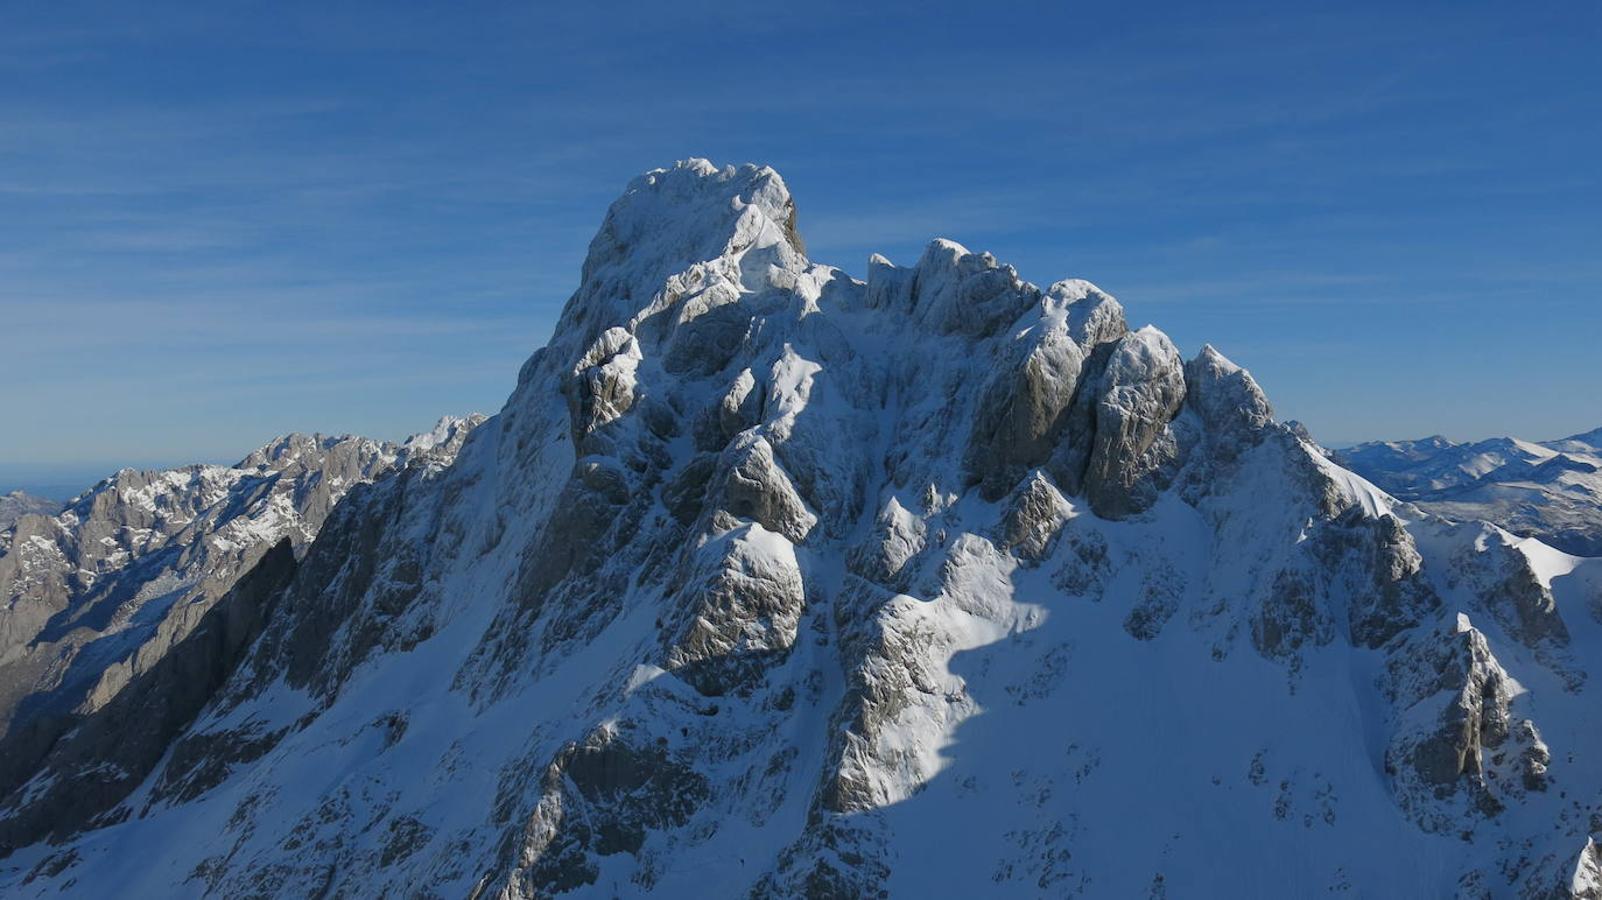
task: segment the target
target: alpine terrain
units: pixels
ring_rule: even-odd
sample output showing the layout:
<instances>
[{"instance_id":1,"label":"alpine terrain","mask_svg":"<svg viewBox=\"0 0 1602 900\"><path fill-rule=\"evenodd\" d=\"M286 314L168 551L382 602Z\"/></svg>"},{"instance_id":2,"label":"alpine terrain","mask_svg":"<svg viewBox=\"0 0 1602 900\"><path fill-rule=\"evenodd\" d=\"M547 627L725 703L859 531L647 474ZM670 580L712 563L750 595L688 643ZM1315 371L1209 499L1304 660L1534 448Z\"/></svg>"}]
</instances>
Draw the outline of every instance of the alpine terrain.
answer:
<instances>
[{"instance_id":1,"label":"alpine terrain","mask_svg":"<svg viewBox=\"0 0 1602 900\"><path fill-rule=\"evenodd\" d=\"M1479 519L1493 522L1517 534L1535 537L1567 553L1602 557L1602 432L1602 428L1563 439L1539 443L1504 437L1460 444L1439 436L1413 441L1364 443L1335 453L1336 460L1398 497L1407 499L1433 513L1453 519Z\"/></svg>"},{"instance_id":2,"label":"alpine terrain","mask_svg":"<svg viewBox=\"0 0 1602 900\"><path fill-rule=\"evenodd\" d=\"M550 343L527 361L503 410L473 430L450 465L405 466L348 491L302 551L256 548L218 523L151 562L137 595L123 595L101 566L255 496L248 488L191 489L185 480L271 480L271 451L236 474L121 475L55 519L23 518L11 540L5 575L8 703L70 716L4 757L0 881L7 896L797 897L1048 896L1602 896L1602 706L1591 670L1602 660L1602 564L1480 522L1452 523L1378 489L1278 422L1252 377L1209 346L1187 361L1160 330L1128 327L1122 306L1085 280L1035 286L989 255L938 239L910 267L872 258L865 282L807 258L790 194L774 170L690 161L638 177L608 211ZM58 702L74 679L44 674L78 632L77 664L138 641L132 660ZM320 483L353 482L370 469L355 452Z\"/></svg>"},{"instance_id":3,"label":"alpine terrain","mask_svg":"<svg viewBox=\"0 0 1602 900\"><path fill-rule=\"evenodd\" d=\"M36 514L54 514L62 508L63 504L47 498L33 495L21 490L16 490L0 496L0 531L8 529L23 515Z\"/></svg>"},{"instance_id":4,"label":"alpine terrain","mask_svg":"<svg viewBox=\"0 0 1602 900\"><path fill-rule=\"evenodd\" d=\"M259 582L305 548L336 502L354 486L410 464L445 466L482 416L441 419L434 429L397 444L360 438L294 434L278 438L231 467L197 465L166 471L120 470L69 503L22 515L0 532L0 710L0 787L9 792L26 779L81 716L104 708L125 687L153 669L212 612L214 604L249 573ZM129 736L111 728L100 739L116 745ZM191 717L208 696L203 692L187 700ZM162 703L182 709L170 688Z\"/></svg>"}]
</instances>

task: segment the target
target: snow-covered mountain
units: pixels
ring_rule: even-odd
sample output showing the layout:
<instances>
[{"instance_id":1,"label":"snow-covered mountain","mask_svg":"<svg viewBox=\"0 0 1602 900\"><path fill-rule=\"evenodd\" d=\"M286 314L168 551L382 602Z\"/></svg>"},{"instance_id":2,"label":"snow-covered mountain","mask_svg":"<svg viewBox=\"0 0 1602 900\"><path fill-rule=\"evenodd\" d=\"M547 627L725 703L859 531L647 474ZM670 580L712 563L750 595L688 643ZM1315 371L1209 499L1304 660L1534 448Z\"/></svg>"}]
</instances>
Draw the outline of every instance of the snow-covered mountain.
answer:
<instances>
[{"instance_id":1,"label":"snow-covered mountain","mask_svg":"<svg viewBox=\"0 0 1602 900\"><path fill-rule=\"evenodd\" d=\"M872 259L866 283L806 258L789 192L773 170L692 161L637 178L608 212L550 344L530 358L502 412L474 430L450 468L409 470L350 492L303 555L260 564L151 669L59 738L0 804L0 881L9 895L298 896L1309 896L1596 896L1602 889L1602 737L1590 669L1602 652L1602 565L1483 524L1452 525L1385 494L1279 423L1253 378L1209 347L1187 362L1156 328L1129 329L1121 305L1084 280L1035 287L989 256L938 240L910 267Z\"/></svg>"},{"instance_id":2,"label":"snow-covered mountain","mask_svg":"<svg viewBox=\"0 0 1602 900\"><path fill-rule=\"evenodd\" d=\"M121 470L52 514L26 514L0 535L0 741L0 785L9 791L79 714L93 713L107 705L124 687L160 662L243 576L276 551L288 557L307 546L336 502L355 486L409 464L445 466L482 416L442 419L435 429L398 444L357 437L290 434L265 445L234 466L198 465L164 471Z\"/></svg>"},{"instance_id":3,"label":"snow-covered mountain","mask_svg":"<svg viewBox=\"0 0 1602 900\"><path fill-rule=\"evenodd\" d=\"M1602 429L1540 444L1508 437L1469 443L1458 443L1439 436L1412 441L1366 443L1333 453L1336 460L1398 497L1412 501L1430 512L1454 520L1486 520L1522 536L1532 536L1568 553L1602 557Z\"/></svg>"},{"instance_id":4,"label":"snow-covered mountain","mask_svg":"<svg viewBox=\"0 0 1602 900\"><path fill-rule=\"evenodd\" d=\"M17 519L24 515L53 515L64 506L61 502L38 496L20 490L16 490L0 496L0 532L10 529Z\"/></svg>"}]
</instances>

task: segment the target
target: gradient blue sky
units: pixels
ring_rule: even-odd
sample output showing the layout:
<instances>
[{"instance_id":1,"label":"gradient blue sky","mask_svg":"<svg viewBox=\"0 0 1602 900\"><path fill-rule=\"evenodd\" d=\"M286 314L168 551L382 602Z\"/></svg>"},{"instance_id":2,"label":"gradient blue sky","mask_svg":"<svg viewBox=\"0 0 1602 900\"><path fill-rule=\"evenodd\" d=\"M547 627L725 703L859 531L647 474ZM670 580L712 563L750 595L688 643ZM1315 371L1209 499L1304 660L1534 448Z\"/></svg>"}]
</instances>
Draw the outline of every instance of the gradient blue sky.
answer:
<instances>
[{"instance_id":1,"label":"gradient blue sky","mask_svg":"<svg viewBox=\"0 0 1602 900\"><path fill-rule=\"evenodd\" d=\"M763 4L680 2L654 7L611 4L7 4L0 44L0 489L55 473L236 458L280 431L318 430L398 437L447 412L498 410L523 359L546 339L606 205L635 173L688 156L774 164L791 184L812 256L860 275L871 251L908 263L937 234L994 252L1037 282L1085 276L1121 298L1136 323L1156 322L1189 354L1207 340L1255 372L1283 416L1303 419L1326 442L1426 435L1554 437L1602 425L1602 4L1560 0L1535 4L1121 5Z\"/></svg>"}]
</instances>

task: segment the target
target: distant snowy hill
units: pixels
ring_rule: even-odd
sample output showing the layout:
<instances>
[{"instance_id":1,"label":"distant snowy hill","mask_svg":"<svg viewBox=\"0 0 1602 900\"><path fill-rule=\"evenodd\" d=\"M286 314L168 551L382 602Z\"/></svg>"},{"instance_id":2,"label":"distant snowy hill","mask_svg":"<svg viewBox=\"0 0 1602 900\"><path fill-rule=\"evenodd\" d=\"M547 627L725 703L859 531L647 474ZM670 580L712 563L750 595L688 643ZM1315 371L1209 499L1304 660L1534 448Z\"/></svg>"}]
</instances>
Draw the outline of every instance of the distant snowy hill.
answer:
<instances>
[{"instance_id":1,"label":"distant snowy hill","mask_svg":"<svg viewBox=\"0 0 1602 900\"><path fill-rule=\"evenodd\" d=\"M1602 426L1591 431L1554 441L1546 442L1545 446L1557 451L1602 457Z\"/></svg>"},{"instance_id":2,"label":"distant snowy hill","mask_svg":"<svg viewBox=\"0 0 1602 900\"><path fill-rule=\"evenodd\" d=\"M1602 657L1602 560L1575 557L1484 523L1453 524L1397 499L1332 461L1273 412L1253 377L1209 346L1187 360L1157 328L1130 328L1120 303L1084 280L1034 286L991 256L938 240L908 267L873 258L865 283L806 257L789 191L773 170L693 161L638 177L608 211L550 343L528 359L502 412L473 430L450 467L410 467L348 492L301 554L267 555L141 673L10 769L0 809L0 887L8 896L875 897L1596 897L1602 888L1602 732L1594 671ZM151 485L128 485L130 509Z\"/></svg>"},{"instance_id":3,"label":"distant snowy hill","mask_svg":"<svg viewBox=\"0 0 1602 900\"><path fill-rule=\"evenodd\" d=\"M1438 436L1415 441L1365 443L1333 454L1339 462L1400 498L1412 501L1429 511L1454 520L1486 520L1517 534L1536 537L1557 548L1577 555L1602 556L1602 429L1559 440L1537 443L1511 438L1497 438L1471 443L1457 443Z\"/></svg>"}]
</instances>

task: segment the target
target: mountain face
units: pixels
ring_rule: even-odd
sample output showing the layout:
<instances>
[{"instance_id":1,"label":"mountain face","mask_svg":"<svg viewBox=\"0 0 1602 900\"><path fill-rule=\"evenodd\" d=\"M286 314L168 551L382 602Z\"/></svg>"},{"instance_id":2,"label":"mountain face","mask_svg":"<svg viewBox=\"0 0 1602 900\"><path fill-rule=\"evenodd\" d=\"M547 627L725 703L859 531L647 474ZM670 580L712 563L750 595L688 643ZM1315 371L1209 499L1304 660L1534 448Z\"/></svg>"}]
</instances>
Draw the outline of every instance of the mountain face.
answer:
<instances>
[{"instance_id":1,"label":"mountain face","mask_svg":"<svg viewBox=\"0 0 1602 900\"><path fill-rule=\"evenodd\" d=\"M11 791L33 774L39 761L80 716L105 708L123 689L157 665L204 620L217 601L266 558L288 562L308 545L336 502L353 487L407 464L447 465L479 417L442 420L434 430L397 444L360 438L294 434L277 439L231 467L197 465L166 471L121 470L53 513L23 515L0 536L0 756L0 788Z\"/></svg>"},{"instance_id":2,"label":"mountain face","mask_svg":"<svg viewBox=\"0 0 1602 900\"><path fill-rule=\"evenodd\" d=\"M1383 493L1277 422L1254 379L1209 347L1187 361L1159 330L1129 327L1120 304L1084 280L1035 287L990 256L936 240L910 268L873 258L865 282L806 258L789 192L773 170L689 162L637 178L608 212L550 344L526 362L503 411L474 430L449 468L413 467L349 491L300 558L265 555L183 640L67 733L0 804L0 880L8 895L311 896L1167 896L1570 896L1602 894L1602 737L1590 669L1602 652L1602 566L1485 524L1452 524ZM170 715L172 697L201 710L192 721Z\"/></svg>"},{"instance_id":3,"label":"mountain face","mask_svg":"<svg viewBox=\"0 0 1602 900\"><path fill-rule=\"evenodd\" d=\"M1488 520L1518 535L1534 537L1565 552L1585 556L1602 556L1602 429L1555 441L1537 443L1511 438L1496 438L1473 443L1456 443L1439 436L1413 441L1367 443L1333 453L1336 460L1397 497L1408 500L1430 512L1452 520Z\"/></svg>"},{"instance_id":4,"label":"mountain face","mask_svg":"<svg viewBox=\"0 0 1602 900\"><path fill-rule=\"evenodd\" d=\"M25 515L53 515L61 510L63 504L54 500L29 494L20 490L0 496L0 532L10 529L17 519Z\"/></svg>"}]
</instances>

